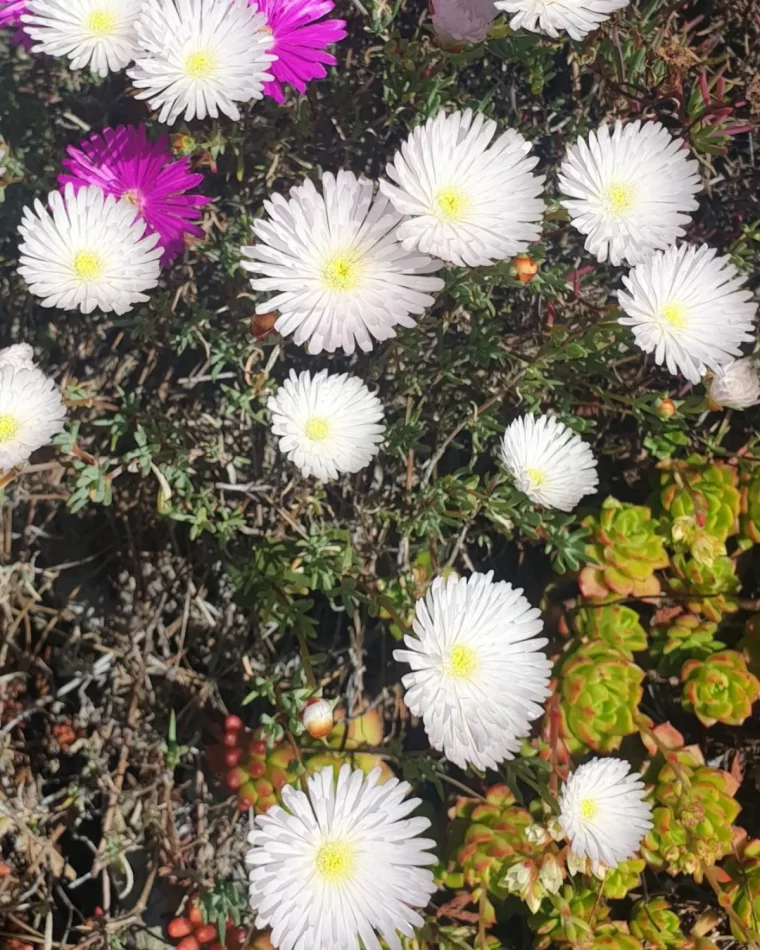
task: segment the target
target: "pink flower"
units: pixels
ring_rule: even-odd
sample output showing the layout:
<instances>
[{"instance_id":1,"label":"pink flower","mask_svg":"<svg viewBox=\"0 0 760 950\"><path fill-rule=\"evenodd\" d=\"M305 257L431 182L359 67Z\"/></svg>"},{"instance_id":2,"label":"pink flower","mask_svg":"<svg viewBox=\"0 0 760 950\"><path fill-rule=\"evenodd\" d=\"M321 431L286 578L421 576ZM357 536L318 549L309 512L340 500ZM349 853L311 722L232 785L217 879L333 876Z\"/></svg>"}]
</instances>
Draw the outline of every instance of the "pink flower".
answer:
<instances>
[{"instance_id":1,"label":"pink flower","mask_svg":"<svg viewBox=\"0 0 760 950\"><path fill-rule=\"evenodd\" d=\"M203 175L190 171L189 158L174 159L166 135L153 143L146 138L145 125L121 126L95 133L77 147L69 146L63 165L68 171L57 178L60 184L72 183L76 190L91 185L99 186L105 193L126 199L135 206L137 213L147 224L149 233L158 233L163 250L162 265L168 266L183 249L185 234L202 235L203 231L196 223L200 217L200 207L209 203L210 198L197 194L185 194L203 181Z\"/></svg>"},{"instance_id":2,"label":"pink flower","mask_svg":"<svg viewBox=\"0 0 760 950\"><path fill-rule=\"evenodd\" d=\"M21 25L21 15L27 12L27 0L0 0L0 28L11 27L18 27L13 36L13 42L24 45L27 50L32 46L32 41Z\"/></svg>"},{"instance_id":3,"label":"pink flower","mask_svg":"<svg viewBox=\"0 0 760 950\"><path fill-rule=\"evenodd\" d=\"M346 22L341 19L330 19L317 22L334 8L333 0L250 0L267 18L267 24L274 37L274 45L269 51L279 58L268 67L276 79L264 85L264 93L281 104L284 100L283 83L290 84L300 93L304 93L309 80L325 78L326 72L325 65L336 65L336 58L325 51L327 45L338 42L346 36Z\"/></svg>"}]
</instances>

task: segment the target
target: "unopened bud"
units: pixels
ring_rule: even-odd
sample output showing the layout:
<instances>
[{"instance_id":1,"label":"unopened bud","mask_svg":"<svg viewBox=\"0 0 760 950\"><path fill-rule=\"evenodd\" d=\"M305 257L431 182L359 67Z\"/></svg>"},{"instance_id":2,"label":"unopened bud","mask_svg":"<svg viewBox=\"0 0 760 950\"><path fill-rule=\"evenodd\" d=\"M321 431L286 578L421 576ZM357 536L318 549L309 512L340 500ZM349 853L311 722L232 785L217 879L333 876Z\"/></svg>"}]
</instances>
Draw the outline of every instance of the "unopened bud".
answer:
<instances>
[{"instance_id":1,"label":"unopened bud","mask_svg":"<svg viewBox=\"0 0 760 950\"><path fill-rule=\"evenodd\" d=\"M657 406L657 412L660 417L664 419L671 418L676 412L676 407L674 402L668 398L660 400Z\"/></svg>"},{"instance_id":2,"label":"unopened bud","mask_svg":"<svg viewBox=\"0 0 760 950\"><path fill-rule=\"evenodd\" d=\"M565 833L563 828L557 817L553 817L549 821L546 826L547 831L553 840L557 842L561 841L565 838Z\"/></svg>"},{"instance_id":3,"label":"unopened bud","mask_svg":"<svg viewBox=\"0 0 760 950\"><path fill-rule=\"evenodd\" d=\"M556 857L552 854L547 854L544 857L539 875L539 881L549 894L556 894L562 885L563 881L563 876L562 871Z\"/></svg>"},{"instance_id":4,"label":"unopened bud","mask_svg":"<svg viewBox=\"0 0 760 950\"><path fill-rule=\"evenodd\" d=\"M328 736L332 730L334 721L332 706L324 699L315 698L308 701L302 713L302 719L304 726L311 737L319 739Z\"/></svg>"},{"instance_id":5,"label":"unopened bud","mask_svg":"<svg viewBox=\"0 0 760 950\"><path fill-rule=\"evenodd\" d=\"M525 860L510 867L501 882L507 889L511 893L520 894L526 891L529 887L535 876L535 866L533 862L529 860Z\"/></svg>"},{"instance_id":6,"label":"unopened bud","mask_svg":"<svg viewBox=\"0 0 760 950\"><path fill-rule=\"evenodd\" d=\"M545 827L539 824L531 824L525 830L525 836L528 842L534 845L543 846L550 842L551 837Z\"/></svg>"},{"instance_id":7,"label":"unopened bud","mask_svg":"<svg viewBox=\"0 0 760 950\"><path fill-rule=\"evenodd\" d=\"M530 255L522 254L514 258L512 265L514 267L516 279L524 283L528 283L532 281L538 272L538 264Z\"/></svg>"},{"instance_id":8,"label":"unopened bud","mask_svg":"<svg viewBox=\"0 0 760 950\"><path fill-rule=\"evenodd\" d=\"M588 860L584 857L577 856L571 849L567 852L566 864L568 871L571 875L578 873L585 874L587 870Z\"/></svg>"}]
</instances>

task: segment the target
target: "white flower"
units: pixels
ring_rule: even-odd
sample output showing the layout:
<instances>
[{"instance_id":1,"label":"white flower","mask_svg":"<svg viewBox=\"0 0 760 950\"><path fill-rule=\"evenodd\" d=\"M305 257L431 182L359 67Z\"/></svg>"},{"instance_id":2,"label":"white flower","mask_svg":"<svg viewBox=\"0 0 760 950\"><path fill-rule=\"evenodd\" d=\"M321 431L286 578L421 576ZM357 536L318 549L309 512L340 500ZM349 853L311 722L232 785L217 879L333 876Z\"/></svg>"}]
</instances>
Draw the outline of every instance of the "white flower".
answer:
<instances>
[{"instance_id":1,"label":"white flower","mask_svg":"<svg viewBox=\"0 0 760 950\"><path fill-rule=\"evenodd\" d=\"M0 362L0 473L7 472L25 462L34 451L50 442L53 436L62 429L65 412L60 393L53 381L38 369L29 366L16 364L11 358ZM21 350L22 346L9 348Z\"/></svg>"},{"instance_id":2,"label":"white flower","mask_svg":"<svg viewBox=\"0 0 760 950\"><path fill-rule=\"evenodd\" d=\"M274 396L269 398L268 407L272 414L272 431L279 439L280 448L305 476L313 475L324 481L337 478L341 473L355 473L365 467L377 453L384 431L382 404L359 378L347 374L329 375L325 369L312 376L307 370L298 375L291 369L290 375Z\"/></svg>"},{"instance_id":3,"label":"white flower","mask_svg":"<svg viewBox=\"0 0 760 950\"><path fill-rule=\"evenodd\" d=\"M493 21L497 15L497 11L492 0L432 0L432 11L431 19L436 38L441 45L454 51L469 45L483 42L489 33Z\"/></svg>"},{"instance_id":4,"label":"white flower","mask_svg":"<svg viewBox=\"0 0 760 950\"><path fill-rule=\"evenodd\" d=\"M746 281L726 257L716 257L717 251L704 245L697 247L682 244L656 254L630 271L623 281L627 291L618 291L619 301L627 316L619 318L619 323L631 327L637 345L646 353L653 353L657 365L665 364L670 374L680 373L693 383L698 383L708 367L717 371L741 354L740 344L752 340L755 309L750 291L742 288Z\"/></svg>"},{"instance_id":5,"label":"white flower","mask_svg":"<svg viewBox=\"0 0 760 950\"><path fill-rule=\"evenodd\" d=\"M732 361L721 369L716 371L708 387L708 397L710 402L717 407L724 407L736 409L745 409L760 403L760 377L757 357L755 355Z\"/></svg>"},{"instance_id":6,"label":"white flower","mask_svg":"<svg viewBox=\"0 0 760 950\"><path fill-rule=\"evenodd\" d=\"M381 180L380 189L390 197L397 211L409 217L398 229L397 236L407 249L418 248L423 252L459 265L480 266L508 258L527 248L540 234L544 202L539 196L543 190L544 178L531 174L539 159L528 155L532 145L511 128L491 143L497 131L497 123L469 110L448 115L442 112L414 130L385 170L395 185Z\"/></svg>"},{"instance_id":7,"label":"white flower","mask_svg":"<svg viewBox=\"0 0 760 950\"><path fill-rule=\"evenodd\" d=\"M631 771L628 763L617 758L602 759L596 758L580 766L570 775L560 794L560 822L577 858L588 858L595 870L601 863L612 869L635 854L643 837L652 826L650 805L644 801L646 791L640 775Z\"/></svg>"},{"instance_id":8,"label":"white flower","mask_svg":"<svg viewBox=\"0 0 760 950\"><path fill-rule=\"evenodd\" d=\"M25 32L38 43L31 50L54 56L68 56L72 70L89 66L92 72L104 78L110 72L119 72L135 58L137 35L134 27L143 0L29 0L26 13L21 16Z\"/></svg>"},{"instance_id":9,"label":"white flower","mask_svg":"<svg viewBox=\"0 0 760 950\"><path fill-rule=\"evenodd\" d=\"M531 606L522 592L505 582L493 582L493 572L472 574L469 578L435 578L424 599L417 600L413 628L416 636L405 636L406 650L396 650L393 656L413 669L401 679L406 689L405 702L414 716L422 716L431 747L443 751L447 758L464 769L470 763L480 770L497 767L504 759L512 758L530 729L530 723L542 713L541 703L547 696L551 664L540 650L548 641L537 637L543 626L539 610Z\"/></svg>"},{"instance_id":10,"label":"white flower","mask_svg":"<svg viewBox=\"0 0 760 950\"><path fill-rule=\"evenodd\" d=\"M405 799L411 786L394 778L378 786L379 768L366 775L344 764L335 783L335 770L330 765L308 779L309 795L286 784L282 792L283 807L275 806L256 818L256 824L248 839L252 846L245 860L250 867L250 904L258 913L254 926L270 928L272 945L283 950L357 950L360 939L366 950L379 950L378 933L391 950L402 950L397 931L411 938L424 920L413 908L425 908L435 888L431 871L425 866L435 864L434 841L418 836L431 825L426 817L407 817L421 803L418 798Z\"/></svg>"},{"instance_id":11,"label":"white flower","mask_svg":"<svg viewBox=\"0 0 760 950\"><path fill-rule=\"evenodd\" d=\"M324 738L329 735L333 728L334 722L334 716L332 706L324 698L315 698L308 701L301 714L301 719L306 730L312 738Z\"/></svg>"},{"instance_id":12,"label":"white flower","mask_svg":"<svg viewBox=\"0 0 760 950\"><path fill-rule=\"evenodd\" d=\"M16 344L0 350L0 369L4 366L9 365L15 368L31 369L35 368L34 355L33 349L29 344L24 343L20 344Z\"/></svg>"},{"instance_id":13,"label":"white flower","mask_svg":"<svg viewBox=\"0 0 760 950\"><path fill-rule=\"evenodd\" d=\"M136 98L148 100L151 107L159 112L158 122L173 123L182 113L187 121L208 116L217 119L221 113L235 120L241 118L237 103L263 98L262 86L273 78L266 70L276 57L266 52L273 44L272 34L267 28L265 15L246 0L146 0L136 24L139 46L134 65L127 73L139 91Z\"/></svg>"},{"instance_id":14,"label":"white flower","mask_svg":"<svg viewBox=\"0 0 760 950\"><path fill-rule=\"evenodd\" d=\"M596 492L598 483L597 463L590 447L579 435L554 418L546 415L537 417L527 415L513 421L506 429L501 446L501 458L514 480L517 488L528 496L534 503L568 512L575 508L583 496Z\"/></svg>"},{"instance_id":15,"label":"white flower","mask_svg":"<svg viewBox=\"0 0 760 950\"><path fill-rule=\"evenodd\" d=\"M574 227L586 236L585 248L601 262L609 259L614 266L625 262L634 265L649 257L654 250L669 248L684 232L684 226L692 219L687 213L699 207L693 196L702 188L697 162L691 159L681 139L672 137L662 125L656 122L642 123L638 120L625 126L617 121L611 134L609 127L603 126L571 147L560 169L559 182L562 192L569 197L561 202L570 213Z\"/></svg>"},{"instance_id":16,"label":"white flower","mask_svg":"<svg viewBox=\"0 0 760 950\"><path fill-rule=\"evenodd\" d=\"M50 192L48 211L37 198L33 209L25 207L19 231L22 236L19 272L28 284L31 293L42 299L42 306L89 313L95 310L125 314L137 303L149 300L145 291L157 286L163 249L156 246L160 235L145 236L146 226L130 203L105 194L95 186L80 189L76 195L72 185L67 184L63 193Z\"/></svg>"},{"instance_id":17,"label":"white flower","mask_svg":"<svg viewBox=\"0 0 760 950\"><path fill-rule=\"evenodd\" d=\"M557 38L564 30L573 40L581 40L610 17L613 12L628 5L631 0L496 0L495 5L497 9L513 15L508 23L512 30L524 29Z\"/></svg>"},{"instance_id":18,"label":"white flower","mask_svg":"<svg viewBox=\"0 0 760 950\"><path fill-rule=\"evenodd\" d=\"M260 276L250 281L255 290L278 293L256 307L258 313L279 310L276 329L285 336L292 333L297 344L309 341L309 353L341 349L352 354L357 343L364 352L372 349L374 340L383 341L395 336L395 326L414 327L413 314L420 314L433 303L432 293L444 287L441 278L424 276L440 269L441 263L421 254L405 251L394 235L401 218L383 195L374 195L374 183L341 170L337 175L327 172L322 177L322 195L310 180L291 190L289 200L276 193L264 205L268 217L256 220L252 225L257 244L242 248L244 269Z\"/></svg>"}]
</instances>

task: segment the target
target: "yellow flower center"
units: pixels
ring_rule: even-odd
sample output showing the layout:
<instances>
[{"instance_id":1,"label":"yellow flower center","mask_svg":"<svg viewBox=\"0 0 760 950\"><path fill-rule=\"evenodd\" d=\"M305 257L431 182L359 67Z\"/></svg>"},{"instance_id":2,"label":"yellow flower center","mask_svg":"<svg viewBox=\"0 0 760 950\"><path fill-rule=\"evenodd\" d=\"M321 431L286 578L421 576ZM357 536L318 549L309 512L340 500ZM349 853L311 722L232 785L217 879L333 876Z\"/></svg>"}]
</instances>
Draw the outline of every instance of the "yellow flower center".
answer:
<instances>
[{"instance_id":1,"label":"yellow flower center","mask_svg":"<svg viewBox=\"0 0 760 950\"><path fill-rule=\"evenodd\" d=\"M447 187L440 190L435 197L435 204L439 218L445 221L456 222L462 221L468 211L470 204L470 199L461 189L454 187Z\"/></svg>"},{"instance_id":2,"label":"yellow flower center","mask_svg":"<svg viewBox=\"0 0 760 950\"><path fill-rule=\"evenodd\" d=\"M599 811L599 807L596 800L589 798L583 798L580 803L580 811L583 818L588 819L593 819Z\"/></svg>"},{"instance_id":3,"label":"yellow flower center","mask_svg":"<svg viewBox=\"0 0 760 950\"><path fill-rule=\"evenodd\" d=\"M608 187L604 193L604 199L606 210L611 214L615 216L619 216L624 214L630 210L634 202L635 196L635 190L630 184L622 183L613 183Z\"/></svg>"},{"instance_id":4,"label":"yellow flower center","mask_svg":"<svg viewBox=\"0 0 760 950\"><path fill-rule=\"evenodd\" d=\"M326 418L317 416L312 416L307 421L304 428L305 435L313 442L323 442L329 437L331 428L329 422Z\"/></svg>"},{"instance_id":5,"label":"yellow flower center","mask_svg":"<svg viewBox=\"0 0 760 950\"><path fill-rule=\"evenodd\" d=\"M328 289L339 292L346 292L356 288L360 278L360 269L357 262L345 254L339 254L326 262L323 268L322 276L324 283Z\"/></svg>"},{"instance_id":6,"label":"yellow flower center","mask_svg":"<svg viewBox=\"0 0 760 950\"><path fill-rule=\"evenodd\" d=\"M187 76L193 79L204 79L210 77L215 70L217 65L215 57L205 50L200 50L188 55L185 60L184 65L185 72Z\"/></svg>"},{"instance_id":7,"label":"yellow flower center","mask_svg":"<svg viewBox=\"0 0 760 950\"><path fill-rule=\"evenodd\" d=\"M124 200L134 207L140 207L141 203L141 197L140 192L136 189L131 189L124 192L121 197Z\"/></svg>"},{"instance_id":8,"label":"yellow flower center","mask_svg":"<svg viewBox=\"0 0 760 950\"><path fill-rule=\"evenodd\" d=\"M108 9L101 8L92 10L88 16L85 23L86 29L95 36L103 37L113 32L117 25L117 17L112 11Z\"/></svg>"},{"instance_id":9,"label":"yellow flower center","mask_svg":"<svg viewBox=\"0 0 760 950\"><path fill-rule=\"evenodd\" d=\"M448 665L448 671L450 675L458 679L463 679L470 680L475 674L479 665L477 652L471 647L459 644L453 647L450 651Z\"/></svg>"},{"instance_id":10,"label":"yellow flower center","mask_svg":"<svg viewBox=\"0 0 760 950\"><path fill-rule=\"evenodd\" d=\"M532 488L537 488L545 484L547 478L546 474L543 470L535 468L530 468L525 470L525 475L529 482Z\"/></svg>"},{"instance_id":11,"label":"yellow flower center","mask_svg":"<svg viewBox=\"0 0 760 950\"><path fill-rule=\"evenodd\" d=\"M682 304L672 301L665 304L661 310L661 314L664 320L676 329L680 329L684 327L687 321L686 309Z\"/></svg>"},{"instance_id":12,"label":"yellow flower center","mask_svg":"<svg viewBox=\"0 0 760 950\"><path fill-rule=\"evenodd\" d=\"M356 862L355 850L352 844L344 840L326 841L319 846L315 858L315 865L317 873L328 883L343 883L350 879L353 874Z\"/></svg>"},{"instance_id":13,"label":"yellow flower center","mask_svg":"<svg viewBox=\"0 0 760 950\"><path fill-rule=\"evenodd\" d=\"M89 251L80 251L75 254L73 262L73 269L77 278L83 281L94 281L101 277L103 270L103 263L100 257L96 254Z\"/></svg>"},{"instance_id":14,"label":"yellow flower center","mask_svg":"<svg viewBox=\"0 0 760 950\"><path fill-rule=\"evenodd\" d=\"M0 415L0 443L6 442L14 438L21 427L16 417L8 413L4 413Z\"/></svg>"}]
</instances>

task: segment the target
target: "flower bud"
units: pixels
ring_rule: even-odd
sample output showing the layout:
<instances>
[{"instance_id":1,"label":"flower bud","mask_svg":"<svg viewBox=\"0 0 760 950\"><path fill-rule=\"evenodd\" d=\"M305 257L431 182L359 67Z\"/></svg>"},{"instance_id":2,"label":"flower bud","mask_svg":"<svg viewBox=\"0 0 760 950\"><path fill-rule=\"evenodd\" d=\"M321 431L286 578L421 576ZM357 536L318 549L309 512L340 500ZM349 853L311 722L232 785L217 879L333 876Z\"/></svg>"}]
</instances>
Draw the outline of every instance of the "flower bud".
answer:
<instances>
[{"instance_id":1,"label":"flower bud","mask_svg":"<svg viewBox=\"0 0 760 950\"><path fill-rule=\"evenodd\" d=\"M676 407L674 402L668 398L660 400L657 406L657 414L664 419L671 418L676 412Z\"/></svg>"},{"instance_id":2,"label":"flower bud","mask_svg":"<svg viewBox=\"0 0 760 950\"><path fill-rule=\"evenodd\" d=\"M314 698L308 701L302 713L302 719L304 726L311 737L319 739L329 735L333 727L333 709L325 699Z\"/></svg>"},{"instance_id":3,"label":"flower bud","mask_svg":"<svg viewBox=\"0 0 760 950\"><path fill-rule=\"evenodd\" d=\"M526 284L532 281L538 272L538 264L529 254L521 254L514 258L512 265L514 267L516 279Z\"/></svg>"},{"instance_id":4,"label":"flower bud","mask_svg":"<svg viewBox=\"0 0 760 950\"><path fill-rule=\"evenodd\" d=\"M586 858L577 855L570 849L567 854L566 864L569 874L573 875L577 873L586 874L588 862Z\"/></svg>"},{"instance_id":5,"label":"flower bud","mask_svg":"<svg viewBox=\"0 0 760 950\"><path fill-rule=\"evenodd\" d=\"M745 409L760 403L760 377L758 373L758 362L754 356L735 360L715 373L708 387L708 403L710 408L717 409L724 408Z\"/></svg>"},{"instance_id":6,"label":"flower bud","mask_svg":"<svg viewBox=\"0 0 760 950\"><path fill-rule=\"evenodd\" d=\"M549 843L551 838L545 827L539 824L531 824L525 830L525 836L528 842L534 845L543 846Z\"/></svg>"},{"instance_id":7,"label":"flower bud","mask_svg":"<svg viewBox=\"0 0 760 950\"><path fill-rule=\"evenodd\" d=\"M431 19L437 45L450 52L460 52L468 46L483 42L488 34L492 23L498 13L491 0L431 0Z\"/></svg>"},{"instance_id":8,"label":"flower bud","mask_svg":"<svg viewBox=\"0 0 760 950\"><path fill-rule=\"evenodd\" d=\"M563 875L562 870L556 858L553 854L549 853L544 856L539 874L539 880L545 889L550 894L556 894L562 885L563 881Z\"/></svg>"},{"instance_id":9,"label":"flower bud","mask_svg":"<svg viewBox=\"0 0 760 950\"><path fill-rule=\"evenodd\" d=\"M510 893L520 894L526 891L530 886L535 876L535 866L533 862L529 860L525 860L514 865L509 868L501 883L505 886Z\"/></svg>"},{"instance_id":10,"label":"flower bud","mask_svg":"<svg viewBox=\"0 0 760 950\"><path fill-rule=\"evenodd\" d=\"M548 833L554 841L558 842L563 840L565 836L564 829L556 816L550 819L547 824L546 827Z\"/></svg>"}]
</instances>

